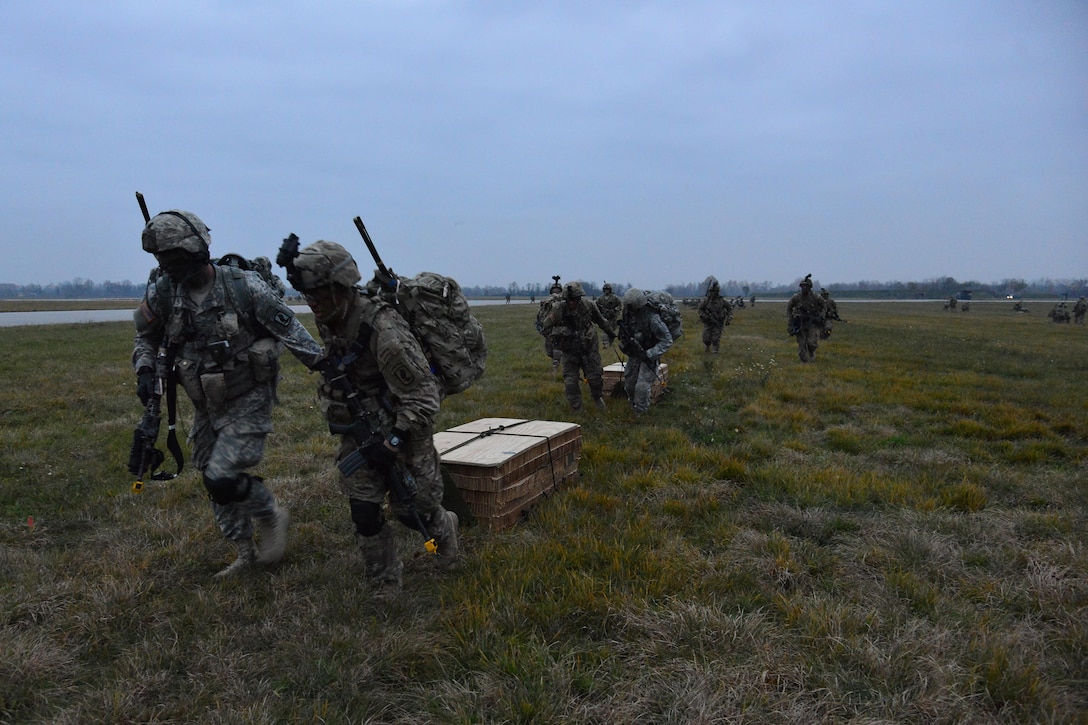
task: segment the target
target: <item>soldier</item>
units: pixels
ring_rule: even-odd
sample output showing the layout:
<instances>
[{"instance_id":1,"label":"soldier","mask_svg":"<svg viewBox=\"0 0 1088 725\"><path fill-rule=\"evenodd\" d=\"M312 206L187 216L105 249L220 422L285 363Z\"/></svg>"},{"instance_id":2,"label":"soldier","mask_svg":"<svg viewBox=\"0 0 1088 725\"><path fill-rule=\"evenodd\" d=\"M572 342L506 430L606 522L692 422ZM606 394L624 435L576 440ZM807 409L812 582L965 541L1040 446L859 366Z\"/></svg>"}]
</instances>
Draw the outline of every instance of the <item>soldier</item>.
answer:
<instances>
[{"instance_id":1,"label":"soldier","mask_svg":"<svg viewBox=\"0 0 1088 725\"><path fill-rule=\"evenodd\" d=\"M603 286L603 294L596 301L597 306L605 320L614 328L619 318L621 312L622 302L620 298L613 293L613 287L606 282ZM602 342L605 348L610 347L612 339L606 335L602 335Z\"/></svg>"},{"instance_id":2,"label":"soldier","mask_svg":"<svg viewBox=\"0 0 1088 725\"><path fill-rule=\"evenodd\" d=\"M958 308L958 301L954 295L949 297L945 305L944 304L944 309L952 312L956 312Z\"/></svg>"},{"instance_id":3,"label":"soldier","mask_svg":"<svg viewBox=\"0 0 1088 725\"><path fill-rule=\"evenodd\" d=\"M821 298L825 301L826 313L824 325L821 334L821 339L828 339L831 335L833 327L833 321L843 321L838 312L836 302L831 298L828 290L821 288L820 293Z\"/></svg>"},{"instance_id":4,"label":"soldier","mask_svg":"<svg viewBox=\"0 0 1088 725\"><path fill-rule=\"evenodd\" d=\"M637 288L629 288L625 293L622 319L619 325L621 350L629 356L624 372L625 390L637 415L648 412L653 382L659 381L658 368L660 357L672 346L673 338L667 325L648 300L647 293Z\"/></svg>"},{"instance_id":5,"label":"soldier","mask_svg":"<svg viewBox=\"0 0 1088 725\"><path fill-rule=\"evenodd\" d=\"M360 450L368 463L346 477L341 471L339 487L347 497L356 538L369 580L379 597L401 589L403 566L395 545L392 529L384 514L389 476L398 463L413 478L418 491L413 501L390 500L391 511L403 525L419 530L416 515L437 545L437 554L444 567L452 564L459 554L457 515L442 507L443 491L438 454L433 443L434 420L440 406L440 389L416 337L401 314L373 292L382 286L377 276L369 291L358 286L361 276L355 261L345 248L334 242L318 241L300 250L292 260L289 252L276 259L288 269L288 281L304 295L327 347L326 378L318 387L319 402L331 428L356 425L345 397L352 394L381 435ZM360 449L356 436L342 434L338 461ZM329 375L345 375L353 394L330 383Z\"/></svg>"},{"instance_id":6,"label":"soldier","mask_svg":"<svg viewBox=\"0 0 1088 725\"><path fill-rule=\"evenodd\" d=\"M1081 296L1074 306L1073 310L1074 322L1077 324L1084 324L1085 316L1088 311L1088 300L1085 296Z\"/></svg>"},{"instance_id":7,"label":"soldier","mask_svg":"<svg viewBox=\"0 0 1088 725\"><path fill-rule=\"evenodd\" d=\"M787 304L788 334L796 337L801 363L815 362L815 354L826 318L826 302L820 297L812 292L813 285L810 273L801 281L799 292L793 295Z\"/></svg>"},{"instance_id":8,"label":"soldier","mask_svg":"<svg viewBox=\"0 0 1088 725\"><path fill-rule=\"evenodd\" d=\"M1056 323L1069 323L1071 318L1066 302L1062 301L1053 307L1048 313L1047 317Z\"/></svg>"},{"instance_id":9,"label":"soldier","mask_svg":"<svg viewBox=\"0 0 1088 725\"><path fill-rule=\"evenodd\" d=\"M553 340L543 332L544 321L553 308L559 304L563 288L559 283L560 276L553 276L554 281L549 290L549 295L540 302L535 325L538 332L544 336L544 349L546 354L552 361L553 368L558 369L561 357L561 352L555 348Z\"/></svg>"},{"instance_id":10,"label":"soldier","mask_svg":"<svg viewBox=\"0 0 1088 725\"><path fill-rule=\"evenodd\" d=\"M594 323L605 333L610 341L616 337L615 329L604 317L594 302L585 298L582 285L576 281L566 285L562 294L562 303L555 306L544 320L542 333L553 338L555 346L561 353L566 396L572 410L577 411L582 410L582 400L580 386L580 373L584 373L589 387L591 398L599 410L606 410L606 405L603 396L603 367L596 334L593 329Z\"/></svg>"},{"instance_id":11,"label":"soldier","mask_svg":"<svg viewBox=\"0 0 1088 725\"><path fill-rule=\"evenodd\" d=\"M718 353L720 348L720 341L724 325L730 325L733 318L733 312L729 300L721 296L719 282L713 276L709 278L706 295L700 303L698 309L698 314L703 326L702 339L706 352Z\"/></svg>"},{"instance_id":12,"label":"soldier","mask_svg":"<svg viewBox=\"0 0 1088 725\"><path fill-rule=\"evenodd\" d=\"M271 424L281 345L312 369L322 357L321 348L279 296L256 272L210 264L208 227L192 212L171 210L152 217L142 232L142 249L154 255L160 267L151 274L142 303L135 314L136 334L132 360L137 376L137 394L145 404L165 371L153 371L160 348L173 355L179 381L192 402L194 414L189 438L194 468L201 470L216 522L224 536L237 547L237 559L214 576L221 578L234 576L258 564L270 564L281 560L286 547L288 512L279 505L260 477L245 472L260 463ZM254 545L254 522L260 547Z\"/></svg>"}]
</instances>

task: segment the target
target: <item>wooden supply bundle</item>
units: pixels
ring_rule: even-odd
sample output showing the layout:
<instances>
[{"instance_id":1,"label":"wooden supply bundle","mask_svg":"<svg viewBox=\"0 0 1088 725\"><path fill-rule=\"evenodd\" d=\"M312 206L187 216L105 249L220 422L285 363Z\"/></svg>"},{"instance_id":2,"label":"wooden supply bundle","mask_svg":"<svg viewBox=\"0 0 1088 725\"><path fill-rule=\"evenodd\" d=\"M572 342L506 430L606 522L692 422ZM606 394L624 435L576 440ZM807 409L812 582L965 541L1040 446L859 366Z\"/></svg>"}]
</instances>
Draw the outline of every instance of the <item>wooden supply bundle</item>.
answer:
<instances>
[{"instance_id":1,"label":"wooden supply bundle","mask_svg":"<svg viewBox=\"0 0 1088 725\"><path fill-rule=\"evenodd\" d=\"M604 392L612 397L627 397L624 385L624 364L617 362L603 367ZM653 383L651 391L651 403L659 401L664 394L668 379L668 365L664 363L659 363L658 370L658 380Z\"/></svg>"},{"instance_id":2,"label":"wooden supply bundle","mask_svg":"<svg viewBox=\"0 0 1088 725\"><path fill-rule=\"evenodd\" d=\"M484 418L435 434L434 440L444 470L449 474L473 515L486 529L497 530L511 526L538 500L566 481L576 477L582 447L581 427L576 423L505 418Z\"/></svg>"}]
</instances>

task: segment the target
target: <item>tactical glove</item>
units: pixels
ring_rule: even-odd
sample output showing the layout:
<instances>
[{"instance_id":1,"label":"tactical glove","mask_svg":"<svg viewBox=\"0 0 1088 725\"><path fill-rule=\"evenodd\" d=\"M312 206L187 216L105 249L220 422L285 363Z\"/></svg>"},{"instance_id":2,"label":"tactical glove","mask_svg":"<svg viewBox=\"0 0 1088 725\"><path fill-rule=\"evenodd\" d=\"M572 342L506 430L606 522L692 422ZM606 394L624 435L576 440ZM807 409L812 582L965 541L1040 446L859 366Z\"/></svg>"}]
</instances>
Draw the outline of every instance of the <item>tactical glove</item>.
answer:
<instances>
[{"instance_id":1,"label":"tactical glove","mask_svg":"<svg viewBox=\"0 0 1088 725\"><path fill-rule=\"evenodd\" d=\"M394 466L401 442L406 434L402 431L395 429L388 438L376 440L373 444L367 447L366 456L372 468L382 473L388 473Z\"/></svg>"},{"instance_id":2,"label":"tactical glove","mask_svg":"<svg viewBox=\"0 0 1088 725\"><path fill-rule=\"evenodd\" d=\"M137 382L136 393L142 404L146 406L147 402L155 393L155 377L152 368L145 366L137 370Z\"/></svg>"}]
</instances>

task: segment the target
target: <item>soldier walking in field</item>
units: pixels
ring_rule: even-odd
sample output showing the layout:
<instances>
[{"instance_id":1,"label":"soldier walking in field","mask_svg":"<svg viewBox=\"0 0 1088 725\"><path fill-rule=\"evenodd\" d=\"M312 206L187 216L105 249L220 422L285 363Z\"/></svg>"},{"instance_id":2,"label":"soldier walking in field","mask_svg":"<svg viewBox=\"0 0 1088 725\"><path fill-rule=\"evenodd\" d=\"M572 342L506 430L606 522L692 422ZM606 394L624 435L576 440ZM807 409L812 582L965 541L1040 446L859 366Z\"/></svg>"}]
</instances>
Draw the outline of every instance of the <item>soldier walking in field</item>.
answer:
<instances>
[{"instance_id":1,"label":"soldier walking in field","mask_svg":"<svg viewBox=\"0 0 1088 725\"><path fill-rule=\"evenodd\" d=\"M616 337L615 329L603 316L595 303L585 298L582 285L577 281L565 285L562 295L562 302L554 307L543 322L542 334L552 337L555 347L561 352L562 370L565 386L565 393L572 410L577 411L582 409L582 399L580 386L581 372L585 375L593 402L601 411L607 407L603 397L603 367L597 337L593 328L594 323L603 331L610 341Z\"/></svg>"},{"instance_id":2,"label":"soldier walking in field","mask_svg":"<svg viewBox=\"0 0 1088 725\"><path fill-rule=\"evenodd\" d=\"M787 304L788 334L795 337L798 345L799 358L802 363L814 362L816 352L826 319L827 309L825 301L812 291L813 285L810 273L800 283L799 292L794 294Z\"/></svg>"},{"instance_id":3,"label":"soldier walking in field","mask_svg":"<svg viewBox=\"0 0 1088 725\"><path fill-rule=\"evenodd\" d=\"M821 334L821 339L826 339L830 338L833 327L833 321L843 321L839 315L836 302L831 298L828 289L821 288L820 293L820 297L824 300L826 308L825 322Z\"/></svg>"},{"instance_id":4,"label":"soldier walking in field","mask_svg":"<svg viewBox=\"0 0 1088 725\"><path fill-rule=\"evenodd\" d=\"M1073 310L1073 315L1075 324L1084 324L1086 312L1088 312L1088 300L1085 296L1081 296L1075 304Z\"/></svg>"},{"instance_id":5,"label":"soldier walking in field","mask_svg":"<svg viewBox=\"0 0 1088 725\"><path fill-rule=\"evenodd\" d=\"M559 304L563 288L559 283L560 276L555 275L548 296L541 300L537 313L535 325L537 332L544 336L544 350L547 356L551 359L553 368L558 369L561 357L561 352L555 348L554 342L549 335L543 333L544 321L553 309Z\"/></svg>"},{"instance_id":6,"label":"soldier walking in field","mask_svg":"<svg viewBox=\"0 0 1088 725\"><path fill-rule=\"evenodd\" d=\"M363 419L373 421L372 435L364 446L354 433L342 434L338 462L359 451L366 464L346 475L342 468L338 487L347 497L356 538L370 583L380 596L400 589L403 566L384 510L388 492L400 482L389 479L407 472L416 487L414 498L406 501L390 497L390 510L403 525L434 537L440 562L449 566L459 557L458 516L442 507L443 487L433 436L441 391L419 342L400 313L380 297L358 286L361 276L353 258L345 248L335 242L317 241L292 255L287 244L277 261L288 269L288 281L306 298L328 350L317 395L332 430L352 429L361 424L350 408L359 406ZM375 289L383 288L376 276Z\"/></svg>"},{"instance_id":7,"label":"soldier walking in field","mask_svg":"<svg viewBox=\"0 0 1088 725\"><path fill-rule=\"evenodd\" d=\"M649 409L653 383L659 381L658 368L661 356L669 350L673 343L673 337L667 324L649 301L648 294L639 288L630 288L625 293L622 319L619 324L620 348L628 357L624 370L625 389L634 411L638 414L646 413Z\"/></svg>"},{"instance_id":8,"label":"soldier walking in field","mask_svg":"<svg viewBox=\"0 0 1088 725\"><path fill-rule=\"evenodd\" d=\"M724 298L720 292L720 285L717 279L711 276L708 281L706 295L700 303L698 309L699 318L703 325L702 340L706 352L719 353L721 336L723 331L723 327L730 324L733 318L732 307L728 299Z\"/></svg>"},{"instance_id":9,"label":"soldier walking in field","mask_svg":"<svg viewBox=\"0 0 1088 725\"><path fill-rule=\"evenodd\" d=\"M613 291L612 285L605 283L603 286L603 293L596 301L597 306L605 320L614 328L620 316L622 305L622 301ZM602 343L606 348L610 346L613 339L604 334L602 336Z\"/></svg>"},{"instance_id":10,"label":"soldier walking in field","mask_svg":"<svg viewBox=\"0 0 1088 725\"><path fill-rule=\"evenodd\" d=\"M194 467L201 472L219 530L237 548L237 560L215 575L218 579L236 575L258 564L273 564L283 557L287 540L288 515L259 477L246 472L261 461L267 436L271 431L280 350L285 347L311 370L323 356L321 348L275 291L255 272L210 263L208 227L192 212L174 210L160 213L149 220L142 233L142 248L155 256L159 266L152 273L135 317L136 333L132 361L137 377L137 394L146 406L168 371L155 369L162 350L173 362L180 383L193 404L193 421L189 436Z\"/></svg>"}]
</instances>

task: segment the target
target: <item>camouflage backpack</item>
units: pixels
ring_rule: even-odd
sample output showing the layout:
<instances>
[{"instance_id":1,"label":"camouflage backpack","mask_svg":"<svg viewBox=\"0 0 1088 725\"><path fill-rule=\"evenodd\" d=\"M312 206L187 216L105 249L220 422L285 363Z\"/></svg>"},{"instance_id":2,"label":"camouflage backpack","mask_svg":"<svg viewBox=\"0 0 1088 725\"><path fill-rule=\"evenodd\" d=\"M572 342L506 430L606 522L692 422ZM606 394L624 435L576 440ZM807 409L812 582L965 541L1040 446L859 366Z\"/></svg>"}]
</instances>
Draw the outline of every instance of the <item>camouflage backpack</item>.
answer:
<instances>
[{"instance_id":1,"label":"camouflage backpack","mask_svg":"<svg viewBox=\"0 0 1088 725\"><path fill-rule=\"evenodd\" d=\"M411 278L400 278L396 296L396 307L405 318L420 343L424 353L445 394L454 394L465 391L484 374L487 351L483 328L473 315L459 285L454 279L433 272L423 272Z\"/></svg>"},{"instance_id":2,"label":"camouflage backpack","mask_svg":"<svg viewBox=\"0 0 1088 725\"><path fill-rule=\"evenodd\" d=\"M647 302L660 316L667 326L674 341L683 335L681 313L674 299L670 293L663 291L648 291L647 296Z\"/></svg>"},{"instance_id":3,"label":"camouflage backpack","mask_svg":"<svg viewBox=\"0 0 1088 725\"><path fill-rule=\"evenodd\" d=\"M226 267L234 267L246 271L256 271L266 283L282 298L285 294L285 287L282 281L272 270L271 261L266 257L258 257L252 260L247 259L236 253L229 253L212 262L217 266Z\"/></svg>"}]
</instances>

